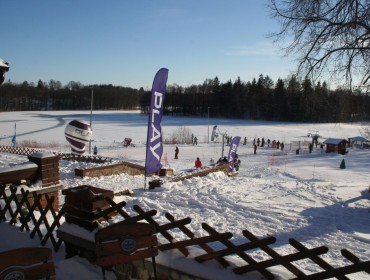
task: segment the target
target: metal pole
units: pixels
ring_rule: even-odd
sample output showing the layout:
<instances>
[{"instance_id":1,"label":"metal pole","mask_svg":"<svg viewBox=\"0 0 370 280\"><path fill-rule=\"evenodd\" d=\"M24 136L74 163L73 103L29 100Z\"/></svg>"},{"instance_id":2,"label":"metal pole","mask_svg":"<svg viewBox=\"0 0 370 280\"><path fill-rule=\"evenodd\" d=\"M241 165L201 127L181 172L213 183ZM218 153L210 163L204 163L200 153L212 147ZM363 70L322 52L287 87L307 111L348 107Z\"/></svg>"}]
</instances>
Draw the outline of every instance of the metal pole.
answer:
<instances>
[{"instance_id":1,"label":"metal pole","mask_svg":"<svg viewBox=\"0 0 370 280\"><path fill-rule=\"evenodd\" d=\"M209 113L210 107L208 107L208 133L207 142L209 145Z\"/></svg>"},{"instance_id":2,"label":"metal pole","mask_svg":"<svg viewBox=\"0 0 370 280\"><path fill-rule=\"evenodd\" d=\"M222 134L222 159L224 156L224 142L225 134Z\"/></svg>"},{"instance_id":3,"label":"metal pole","mask_svg":"<svg viewBox=\"0 0 370 280\"><path fill-rule=\"evenodd\" d=\"M90 114L90 128L92 131L92 118L93 102L93 86L91 86L91 99ZM91 156L91 139L90 137L89 144L89 153Z\"/></svg>"}]
</instances>

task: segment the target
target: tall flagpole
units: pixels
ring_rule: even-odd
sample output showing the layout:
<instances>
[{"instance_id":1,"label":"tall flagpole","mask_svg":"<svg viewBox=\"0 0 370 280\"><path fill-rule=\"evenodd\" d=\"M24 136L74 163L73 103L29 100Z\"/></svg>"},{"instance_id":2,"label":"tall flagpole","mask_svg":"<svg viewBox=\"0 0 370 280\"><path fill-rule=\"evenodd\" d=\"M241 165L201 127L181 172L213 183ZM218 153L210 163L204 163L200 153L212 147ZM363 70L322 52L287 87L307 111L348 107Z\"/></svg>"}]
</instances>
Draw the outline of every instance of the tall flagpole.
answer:
<instances>
[{"instance_id":1,"label":"tall flagpole","mask_svg":"<svg viewBox=\"0 0 370 280\"><path fill-rule=\"evenodd\" d=\"M90 105L90 128L92 131L92 119L93 103L93 87L94 87L92 84L91 89L91 98L90 102L91 100ZM89 144L89 155L91 155L91 139L90 137Z\"/></svg>"},{"instance_id":2,"label":"tall flagpole","mask_svg":"<svg viewBox=\"0 0 370 280\"><path fill-rule=\"evenodd\" d=\"M210 112L209 111L210 111L210 107L208 107L208 130L207 142L209 145L209 116Z\"/></svg>"}]
</instances>

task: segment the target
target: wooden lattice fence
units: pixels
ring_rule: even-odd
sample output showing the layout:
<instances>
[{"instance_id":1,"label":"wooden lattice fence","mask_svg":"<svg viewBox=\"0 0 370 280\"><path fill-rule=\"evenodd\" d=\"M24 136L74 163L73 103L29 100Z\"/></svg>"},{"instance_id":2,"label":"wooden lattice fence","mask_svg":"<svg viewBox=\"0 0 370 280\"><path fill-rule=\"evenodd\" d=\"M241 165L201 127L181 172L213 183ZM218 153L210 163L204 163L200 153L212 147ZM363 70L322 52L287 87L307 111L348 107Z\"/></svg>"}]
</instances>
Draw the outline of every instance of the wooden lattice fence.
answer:
<instances>
[{"instance_id":1,"label":"wooden lattice fence","mask_svg":"<svg viewBox=\"0 0 370 280\"><path fill-rule=\"evenodd\" d=\"M352 264L339 267L334 267L321 257L328 252L328 248L324 246L308 248L297 240L290 238L289 243L294 249L293 253L282 255L269 246L276 242L276 238L271 236L262 238L256 236L245 228L242 233L245 238L245 242L235 244L232 239L233 235L230 231L221 233L204 222L202 226L207 235L197 237L187 225L191 224L191 218L187 217L179 220L175 219L170 213L166 213L165 218L169 221L165 223L156 222L157 210L150 210L146 211L137 205L132 206L137 215L130 214L124 209L126 202L115 203L112 198L105 197L110 207L98 212L97 218L109 220L113 212L121 216L123 220L131 223L145 221L155 226L158 237L163 236L159 240L164 240L158 247L159 251L179 250L185 257L189 256L189 249L195 247L202 250L200 254L192 258L197 262L201 263L213 260L218 262L224 269L229 269L230 263L225 257L230 256L237 256L246 263L230 269L235 273L240 274L246 274L253 271L258 271L267 279L274 279L274 274L267 269L278 266L282 266L293 274L292 279L321 279L334 278L342 280L347 280L349 274L360 272L370 276L370 260L364 261L346 249L341 250L342 256ZM31 193L22 189L17 194L17 188L11 186L7 192L4 185L0 185L0 197L2 201L0 209L0 222L7 221L11 224L19 226L21 231L31 231L30 238L38 236L43 247L49 239L57 252L63 242L56 237L56 231L61 225L61 220L65 212L65 205L57 212L52 208L54 197L45 196L47 201L46 206L42 207L40 202L41 196L34 194L34 201L32 205L27 198ZM315 265L320 266L320 271L312 274L307 274L299 266L299 261L308 259ZM270 257L265 260L256 260L248 252L262 251ZM173 234L180 231L183 233L184 239L177 241ZM216 249L215 243L222 244L223 249ZM43 234L41 227L45 227L47 233Z\"/></svg>"},{"instance_id":2,"label":"wooden lattice fence","mask_svg":"<svg viewBox=\"0 0 370 280\"><path fill-rule=\"evenodd\" d=\"M70 153L52 152L51 151L52 154L57 155L63 160L94 163L99 163L112 162L112 158L99 156L95 155L79 155ZM10 153L15 154L27 156L31 155L36 152L45 152L45 150L41 149L37 149L25 147L11 146L0 146L0 152L6 153Z\"/></svg>"}]
</instances>

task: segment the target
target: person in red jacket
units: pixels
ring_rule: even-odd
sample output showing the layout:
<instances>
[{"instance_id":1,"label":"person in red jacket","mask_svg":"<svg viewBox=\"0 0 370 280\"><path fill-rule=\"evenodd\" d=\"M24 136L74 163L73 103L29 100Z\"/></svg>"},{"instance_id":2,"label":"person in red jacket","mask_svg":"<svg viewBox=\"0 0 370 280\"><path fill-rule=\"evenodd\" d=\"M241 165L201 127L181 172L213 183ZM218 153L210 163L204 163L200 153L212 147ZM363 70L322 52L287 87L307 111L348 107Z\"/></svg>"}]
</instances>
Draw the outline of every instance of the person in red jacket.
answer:
<instances>
[{"instance_id":1,"label":"person in red jacket","mask_svg":"<svg viewBox=\"0 0 370 280\"><path fill-rule=\"evenodd\" d=\"M195 162L195 166L197 169L202 167L202 163L199 158L198 156Z\"/></svg>"}]
</instances>

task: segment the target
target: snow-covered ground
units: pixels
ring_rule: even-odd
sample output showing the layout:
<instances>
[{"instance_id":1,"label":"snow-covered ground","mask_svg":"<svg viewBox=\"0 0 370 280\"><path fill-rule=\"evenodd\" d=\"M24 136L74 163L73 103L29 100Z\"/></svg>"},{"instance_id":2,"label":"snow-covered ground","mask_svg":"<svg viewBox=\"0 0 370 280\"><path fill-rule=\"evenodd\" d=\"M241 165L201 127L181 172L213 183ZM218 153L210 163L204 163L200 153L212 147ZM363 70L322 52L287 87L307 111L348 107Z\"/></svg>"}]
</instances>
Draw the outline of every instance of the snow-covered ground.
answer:
<instances>
[{"instance_id":1,"label":"snow-covered ground","mask_svg":"<svg viewBox=\"0 0 370 280\"><path fill-rule=\"evenodd\" d=\"M179 174L193 167L196 157L200 158L206 166L211 159L216 160L227 153L229 146L222 151L221 141L206 143L214 125L218 125L218 132L242 138L237 152L242 163L237 177L227 177L222 172L174 183L167 182L161 187L154 190L144 190L144 176L129 176L124 174L97 178L79 178L74 176L74 169L87 164L83 163L60 161L61 183L67 188L87 184L117 192L128 189L134 192L134 197L115 198L127 201L126 211L136 204L145 209L156 209L160 220L163 213L169 212L178 219L192 217L191 229L197 237L205 235L200 223L207 223L220 232L233 232L233 241L245 241L241 231L247 229L260 238L273 234L278 240L272 247L282 254L291 252L292 248L288 243L288 238L294 238L309 247L328 246L330 251L324 257L332 266L341 266L350 264L340 255L340 250L346 248L364 261L370 259L370 200L369 190L370 150L350 148L348 154L344 155L324 152L319 146L309 153L303 148L298 155L294 143L311 139L306 135L311 132L321 134L320 141L330 138L348 138L358 136L368 124L357 123L353 124L334 123L326 124L309 124L220 119L174 117L164 116L162 120L163 137L168 140L181 127L185 127L198 138L198 146L179 144L179 159L174 159L174 144L165 144L162 163L171 167ZM92 114L93 141L92 146L97 145L99 155L144 165L147 127L147 116L135 111L99 111ZM70 152L69 146L64 136L64 129L71 120L84 120L89 122L90 112L64 111L45 112L0 112L0 145L10 145L16 123L17 142L34 141L46 147L52 145L52 151ZM57 279L102 279L101 269L76 256L65 261L63 248L54 256L57 266ZM237 276L232 272L218 268L215 264L198 265L195 261L182 261L182 266L207 279L261 279L261 274L254 273ZM29 244L38 245L38 239L30 240L27 233L20 233L18 229L1 222L0 227L2 237L0 251ZM284 151L265 147L257 149L257 154L253 154L252 140L257 137L285 142ZM26 160L18 156L0 153L0 167ZM167 253L157 256L157 262L176 264L177 255ZM287 279L293 276L284 270L275 268L276 279ZM135 147L123 147L122 142L125 137L132 137ZM308 262L303 264L308 274L320 269ZM361 273L350 275L351 279L368 279L368 275ZM253 257L258 261L267 257L256 253ZM338 168L344 158L346 169ZM247 137L247 144L243 145L243 137Z\"/></svg>"}]
</instances>

